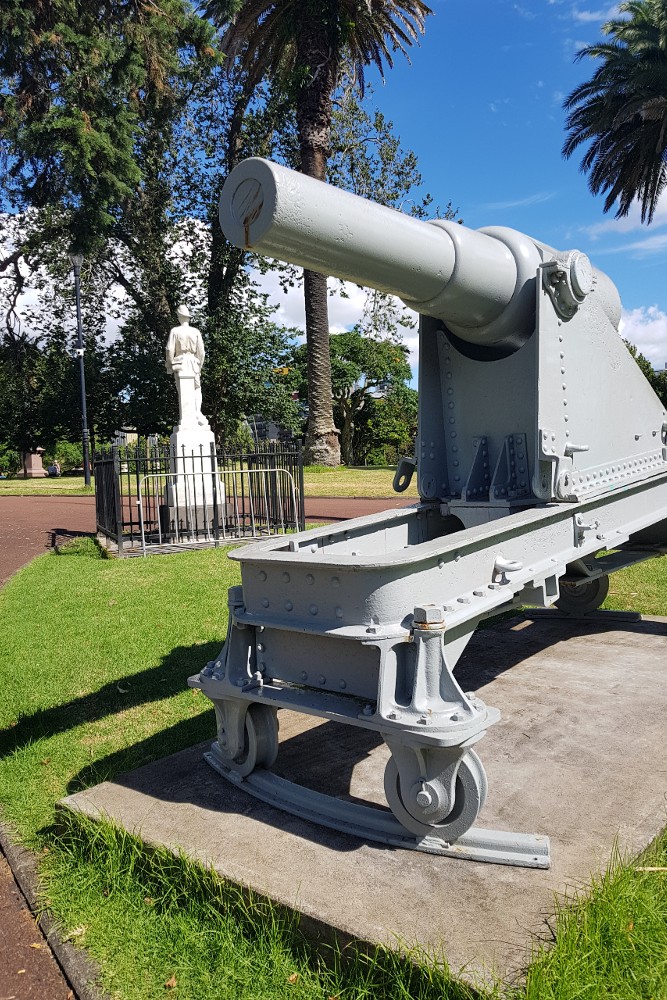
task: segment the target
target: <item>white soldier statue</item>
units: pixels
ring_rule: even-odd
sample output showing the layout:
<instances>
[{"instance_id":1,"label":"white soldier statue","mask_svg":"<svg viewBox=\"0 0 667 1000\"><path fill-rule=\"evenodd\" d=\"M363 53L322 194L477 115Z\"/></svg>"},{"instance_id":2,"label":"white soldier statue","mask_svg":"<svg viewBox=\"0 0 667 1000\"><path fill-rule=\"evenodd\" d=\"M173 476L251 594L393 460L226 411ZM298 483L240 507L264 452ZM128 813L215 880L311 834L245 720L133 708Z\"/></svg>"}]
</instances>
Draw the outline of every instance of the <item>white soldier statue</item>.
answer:
<instances>
[{"instance_id":1,"label":"white soldier statue","mask_svg":"<svg viewBox=\"0 0 667 1000\"><path fill-rule=\"evenodd\" d=\"M186 305L179 305L177 309L178 325L171 329L166 349L166 363L167 373L174 373L179 401L179 431L193 429L198 427L209 428L209 424L201 409L202 400L201 391L201 371L205 355L203 341L200 331L189 324L190 311Z\"/></svg>"}]
</instances>

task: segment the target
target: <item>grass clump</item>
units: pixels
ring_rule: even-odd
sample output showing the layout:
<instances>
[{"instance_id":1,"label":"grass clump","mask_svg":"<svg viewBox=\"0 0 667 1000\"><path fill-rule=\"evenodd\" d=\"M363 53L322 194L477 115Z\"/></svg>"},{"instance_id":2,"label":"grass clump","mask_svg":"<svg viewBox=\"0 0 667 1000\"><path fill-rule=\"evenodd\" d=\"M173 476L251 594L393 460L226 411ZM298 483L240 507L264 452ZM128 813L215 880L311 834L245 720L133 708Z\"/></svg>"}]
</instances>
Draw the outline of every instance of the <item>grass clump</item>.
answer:
<instances>
[{"instance_id":1,"label":"grass clump","mask_svg":"<svg viewBox=\"0 0 667 1000\"><path fill-rule=\"evenodd\" d=\"M605 609L637 611L645 615L667 616L667 557L657 556L610 575L610 588L608 596L603 606Z\"/></svg>"},{"instance_id":2,"label":"grass clump","mask_svg":"<svg viewBox=\"0 0 667 1000\"><path fill-rule=\"evenodd\" d=\"M222 549L140 559L104 559L94 541L85 539L65 551L79 558L44 555L15 575L0 593L0 686L0 806L24 843L39 847L39 830L52 822L55 801L66 794L210 737L215 728L208 701L187 688L186 679L219 652L224 640L227 617L227 588L240 580L237 564L229 561Z\"/></svg>"},{"instance_id":3,"label":"grass clump","mask_svg":"<svg viewBox=\"0 0 667 1000\"><path fill-rule=\"evenodd\" d=\"M96 559L101 559L110 558L108 551L100 545L97 540L90 537L80 536L71 539L60 545L56 545L54 549L55 554L61 556L72 556Z\"/></svg>"},{"instance_id":4,"label":"grass clump","mask_svg":"<svg viewBox=\"0 0 667 1000\"><path fill-rule=\"evenodd\" d=\"M254 894L222 880L216 873L162 848L148 848L135 837L110 825L65 815L58 850L47 854L44 867L48 877L48 903L59 915L68 936L90 949L103 963L103 985L115 995L132 1000L153 1000L172 987L176 996L190 1000L249 1000L291 997L297 1000L363 1000L371 997L406 1000L473 1000L471 990L452 981L445 967L429 962L421 964L388 949L376 948L365 954L354 948L323 947L316 951L299 932L298 917Z\"/></svg>"},{"instance_id":5,"label":"grass clump","mask_svg":"<svg viewBox=\"0 0 667 1000\"><path fill-rule=\"evenodd\" d=\"M307 466L304 470L304 489L306 497L319 497L328 496L332 497L389 498L400 496L405 496L407 503L418 498L415 476L405 493L397 494L393 488L393 480L396 469L391 467L371 467L357 468L317 466Z\"/></svg>"},{"instance_id":6,"label":"grass clump","mask_svg":"<svg viewBox=\"0 0 667 1000\"><path fill-rule=\"evenodd\" d=\"M623 861L617 854L605 873L592 881L591 887L558 905L555 920L554 944L550 947L543 947L529 968L525 995L527 1000L662 1000L667 997L667 831L635 862Z\"/></svg>"}]
</instances>

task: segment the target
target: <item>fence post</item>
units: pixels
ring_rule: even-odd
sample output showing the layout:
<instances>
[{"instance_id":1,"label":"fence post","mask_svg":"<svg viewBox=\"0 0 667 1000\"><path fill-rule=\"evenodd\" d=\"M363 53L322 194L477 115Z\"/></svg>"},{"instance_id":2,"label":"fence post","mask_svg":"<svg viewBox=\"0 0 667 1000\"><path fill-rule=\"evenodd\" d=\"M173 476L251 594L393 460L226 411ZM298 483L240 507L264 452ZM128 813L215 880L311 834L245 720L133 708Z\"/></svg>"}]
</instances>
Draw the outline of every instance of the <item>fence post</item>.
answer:
<instances>
[{"instance_id":1,"label":"fence post","mask_svg":"<svg viewBox=\"0 0 667 1000\"><path fill-rule=\"evenodd\" d=\"M123 526L122 495L120 487L120 462L117 445L112 445L113 467L113 479L114 501L116 528L116 539L118 555L121 556L123 547Z\"/></svg>"},{"instance_id":2,"label":"fence post","mask_svg":"<svg viewBox=\"0 0 667 1000\"><path fill-rule=\"evenodd\" d=\"M220 536L220 525L219 494L218 492L220 480L218 473L217 455L215 441L211 441L210 448L211 480L213 503L213 536L215 544L217 548Z\"/></svg>"},{"instance_id":3,"label":"fence post","mask_svg":"<svg viewBox=\"0 0 667 1000\"><path fill-rule=\"evenodd\" d=\"M95 505L96 527L96 533L99 533L100 523L106 526L107 522L105 489L106 485L104 473L100 472L103 456L103 452L95 451L93 455L93 473L95 485Z\"/></svg>"},{"instance_id":4,"label":"fence post","mask_svg":"<svg viewBox=\"0 0 667 1000\"><path fill-rule=\"evenodd\" d=\"M299 440L297 443L297 463L298 471L299 505L299 517L300 521L299 526L299 530L305 530L305 506L304 483L304 470L302 442Z\"/></svg>"}]
</instances>

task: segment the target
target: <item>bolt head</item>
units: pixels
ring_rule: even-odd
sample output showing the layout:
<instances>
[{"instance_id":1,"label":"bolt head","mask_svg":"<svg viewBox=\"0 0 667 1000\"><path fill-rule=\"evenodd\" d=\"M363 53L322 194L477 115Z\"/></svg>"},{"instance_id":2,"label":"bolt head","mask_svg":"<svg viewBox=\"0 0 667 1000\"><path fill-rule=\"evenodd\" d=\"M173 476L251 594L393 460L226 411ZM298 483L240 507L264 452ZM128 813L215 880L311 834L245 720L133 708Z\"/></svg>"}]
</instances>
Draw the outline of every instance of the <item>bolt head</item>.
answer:
<instances>
[{"instance_id":1,"label":"bolt head","mask_svg":"<svg viewBox=\"0 0 667 1000\"><path fill-rule=\"evenodd\" d=\"M443 613L443 609L441 605L429 604L414 607L414 624L438 624L444 620Z\"/></svg>"}]
</instances>

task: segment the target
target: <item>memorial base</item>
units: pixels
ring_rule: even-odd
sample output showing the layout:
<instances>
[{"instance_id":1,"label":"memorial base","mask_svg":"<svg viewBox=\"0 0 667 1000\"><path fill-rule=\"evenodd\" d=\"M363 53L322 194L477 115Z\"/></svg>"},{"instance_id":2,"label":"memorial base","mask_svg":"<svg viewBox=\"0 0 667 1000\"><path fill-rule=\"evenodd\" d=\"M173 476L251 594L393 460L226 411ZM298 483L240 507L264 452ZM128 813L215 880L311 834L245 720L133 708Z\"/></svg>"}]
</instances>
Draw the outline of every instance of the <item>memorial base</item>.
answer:
<instances>
[{"instance_id":1,"label":"memorial base","mask_svg":"<svg viewBox=\"0 0 667 1000\"><path fill-rule=\"evenodd\" d=\"M34 453L25 453L23 457L24 478L43 478L48 476L48 472L43 468L42 459L43 449L39 449Z\"/></svg>"},{"instance_id":2,"label":"memorial base","mask_svg":"<svg viewBox=\"0 0 667 1000\"><path fill-rule=\"evenodd\" d=\"M195 521L195 514L199 524L212 523L215 504L221 506L224 502L224 488L218 475L214 433L207 427L196 427L184 430L177 427L170 438L170 471L173 478L167 484L165 492L165 505L170 508L176 508L179 522ZM204 515L208 507L208 517Z\"/></svg>"},{"instance_id":3,"label":"memorial base","mask_svg":"<svg viewBox=\"0 0 667 1000\"><path fill-rule=\"evenodd\" d=\"M176 536L202 538L222 532L227 509L225 504L218 504L216 509L212 504L208 507L202 506L192 506L185 508L165 503L160 505L159 512L161 534L173 540Z\"/></svg>"}]
</instances>

